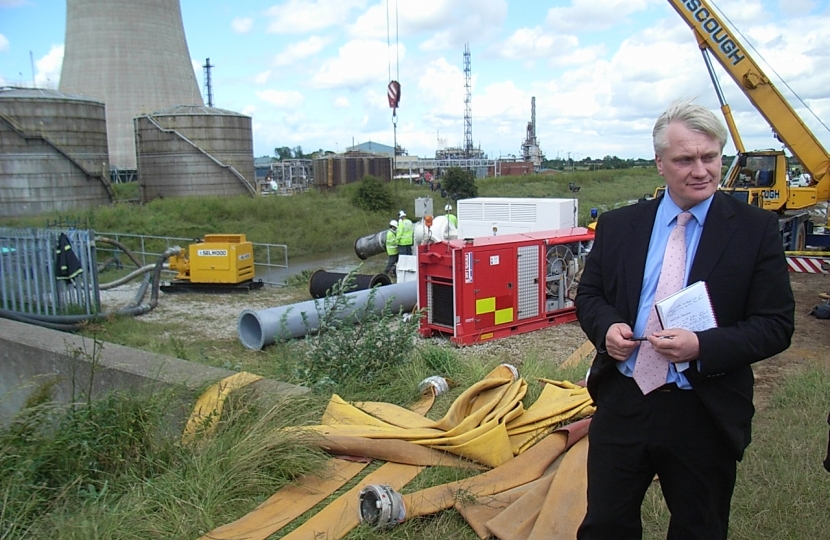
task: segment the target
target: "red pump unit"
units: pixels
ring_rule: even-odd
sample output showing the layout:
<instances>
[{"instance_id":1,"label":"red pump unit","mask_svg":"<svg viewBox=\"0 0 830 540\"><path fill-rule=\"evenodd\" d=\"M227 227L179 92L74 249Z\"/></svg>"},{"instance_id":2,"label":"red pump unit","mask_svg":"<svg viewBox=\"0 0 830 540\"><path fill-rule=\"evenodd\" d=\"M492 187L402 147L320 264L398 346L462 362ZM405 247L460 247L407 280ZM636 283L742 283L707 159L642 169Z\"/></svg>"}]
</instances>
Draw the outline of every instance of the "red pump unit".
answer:
<instances>
[{"instance_id":1,"label":"red pump unit","mask_svg":"<svg viewBox=\"0 0 830 540\"><path fill-rule=\"evenodd\" d=\"M425 312L419 327L420 334L425 337L441 334L448 335L454 344L465 345L540 329L576 320L575 309L569 291L579 267L579 259L589 248L594 238L593 231L585 228L566 229L437 242L418 246L418 304Z\"/></svg>"}]
</instances>

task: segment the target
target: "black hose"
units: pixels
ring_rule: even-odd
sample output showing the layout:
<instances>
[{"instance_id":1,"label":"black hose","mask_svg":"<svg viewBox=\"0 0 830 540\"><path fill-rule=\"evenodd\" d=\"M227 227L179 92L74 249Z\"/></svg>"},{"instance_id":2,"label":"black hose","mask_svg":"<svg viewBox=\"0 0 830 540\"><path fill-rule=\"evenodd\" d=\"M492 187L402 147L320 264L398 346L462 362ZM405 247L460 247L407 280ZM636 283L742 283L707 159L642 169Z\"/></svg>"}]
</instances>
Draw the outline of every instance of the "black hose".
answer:
<instances>
[{"instance_id":1,"label":"black hose","mask_svg":"<svg viewBox=\"0 0 830 540\"><path fill-rule=\"evenodd\" d=\"M120 242L116 240L105 237L96 237L95 239L96 243L100 242L112 245L117 247L123 251L131 260L135 265L137 267L142 267L143 265L127 246Z\"/></svg>"},{"instance_id":2,"label":"black hose","mask_svg":"<svg viewBox=\"0 0 830 540\"><path fill-rule=\"evenodd\" d=\"M169 248L161 255L156 263L152 276L153 287L149 304L143 305L137 305L145 296L149 281L146 277L131 305L112 312L84 315L58 315L24 314L0 309L0 317L62 331L74 332L79 330L82 322L104 319L113 316L136 316L144 314L155 308L158 303L161 275L165 262L172 256L180 253L182 248L177 246Z\"/></svg>"}]
</instances>

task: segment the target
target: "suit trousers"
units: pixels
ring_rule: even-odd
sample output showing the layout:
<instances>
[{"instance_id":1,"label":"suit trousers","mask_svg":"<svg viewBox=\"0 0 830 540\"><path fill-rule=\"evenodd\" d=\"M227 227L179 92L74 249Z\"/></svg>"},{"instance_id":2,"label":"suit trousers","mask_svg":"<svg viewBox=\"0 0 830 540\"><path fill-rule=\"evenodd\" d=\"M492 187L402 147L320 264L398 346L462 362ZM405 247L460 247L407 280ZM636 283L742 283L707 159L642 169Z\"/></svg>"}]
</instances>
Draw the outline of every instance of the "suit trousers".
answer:
<instances>
[{"instance_id":1,"label":"suit trousers","mask_svg":"<svg viewBox=\"0 0 830 540\"><path fill-rule=\"evenodd\" d=\"M666 538L670 540L690 539L707 540L726 539L731 499L735 483L736 461L715 423L693 390L682 390L673 385L666 385L646 395L642 394L635 381L614 369L597 384L597 409L590 427L588 461L588 510L577 536L579 540L611 539L617 540L642 538L641 506L646 492L656 473L671 516Z\"/></svg>"}]
</instances>

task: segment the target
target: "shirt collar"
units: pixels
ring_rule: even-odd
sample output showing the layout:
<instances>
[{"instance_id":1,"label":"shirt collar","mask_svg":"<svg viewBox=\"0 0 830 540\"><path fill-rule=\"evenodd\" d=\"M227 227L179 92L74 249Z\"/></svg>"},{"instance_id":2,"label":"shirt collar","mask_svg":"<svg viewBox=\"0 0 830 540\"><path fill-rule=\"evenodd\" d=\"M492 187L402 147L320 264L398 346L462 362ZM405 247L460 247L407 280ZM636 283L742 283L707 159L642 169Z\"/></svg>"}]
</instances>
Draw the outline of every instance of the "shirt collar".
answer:
<instances>
[{"instance_id":1,"label":"shirt collar","mask_svg":"<svg viewBox=\"0 0 830 540\"><path fill-rule=\"evenodd\" d=\"M666 193L661 202L658 218L663 225L668 226L683 210L672 200L667 186ZM714 196L714 194L691 208L689 211L694 217L698 224L702 227L704 223Z\"/></svg>"}]
</instances>

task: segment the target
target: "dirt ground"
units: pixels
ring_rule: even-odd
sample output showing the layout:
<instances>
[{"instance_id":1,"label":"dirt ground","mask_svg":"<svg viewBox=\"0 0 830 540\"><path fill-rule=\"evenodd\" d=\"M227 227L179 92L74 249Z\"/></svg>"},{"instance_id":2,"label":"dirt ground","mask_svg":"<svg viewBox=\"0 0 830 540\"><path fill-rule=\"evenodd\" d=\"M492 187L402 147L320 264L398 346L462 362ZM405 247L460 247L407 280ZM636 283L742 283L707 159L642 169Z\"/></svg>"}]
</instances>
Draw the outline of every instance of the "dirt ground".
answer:
<instances>
[{"instance_id":1,"label":"dirt ground","mask_svg":"<svg viewBox=\"0 0 830 540\"><path fill-rule=\"evenodd\" d=\"M184 341L205 339L238 340L237 320L243 309L259 310L309 300L308 292L296 289L266 288L246 294L219 295L189 294L161 294L158 305L154 310L142 316L143 320L175 322L172 327L176 338ZM819 320L809 314L810 310L822 301L817 294L821 292L830 292L830 274L790 273L791 283L796 300L795 329L791 347L777 356L755 364L756 386L756 405L762 407L772 388L791 370L800 368L808 361L830 368L830 320ZM499 361L520 365L522 359L534 356L545 358L555 365L563 361L586 340L577 323L569 323L540 330L459 349L460 354L484 355ZM137 285L102 292L102 302L106 310L117 308L134 298ZM435 344L448 346L446 339L430 338Z\"/></svg>"}]
</instances>

